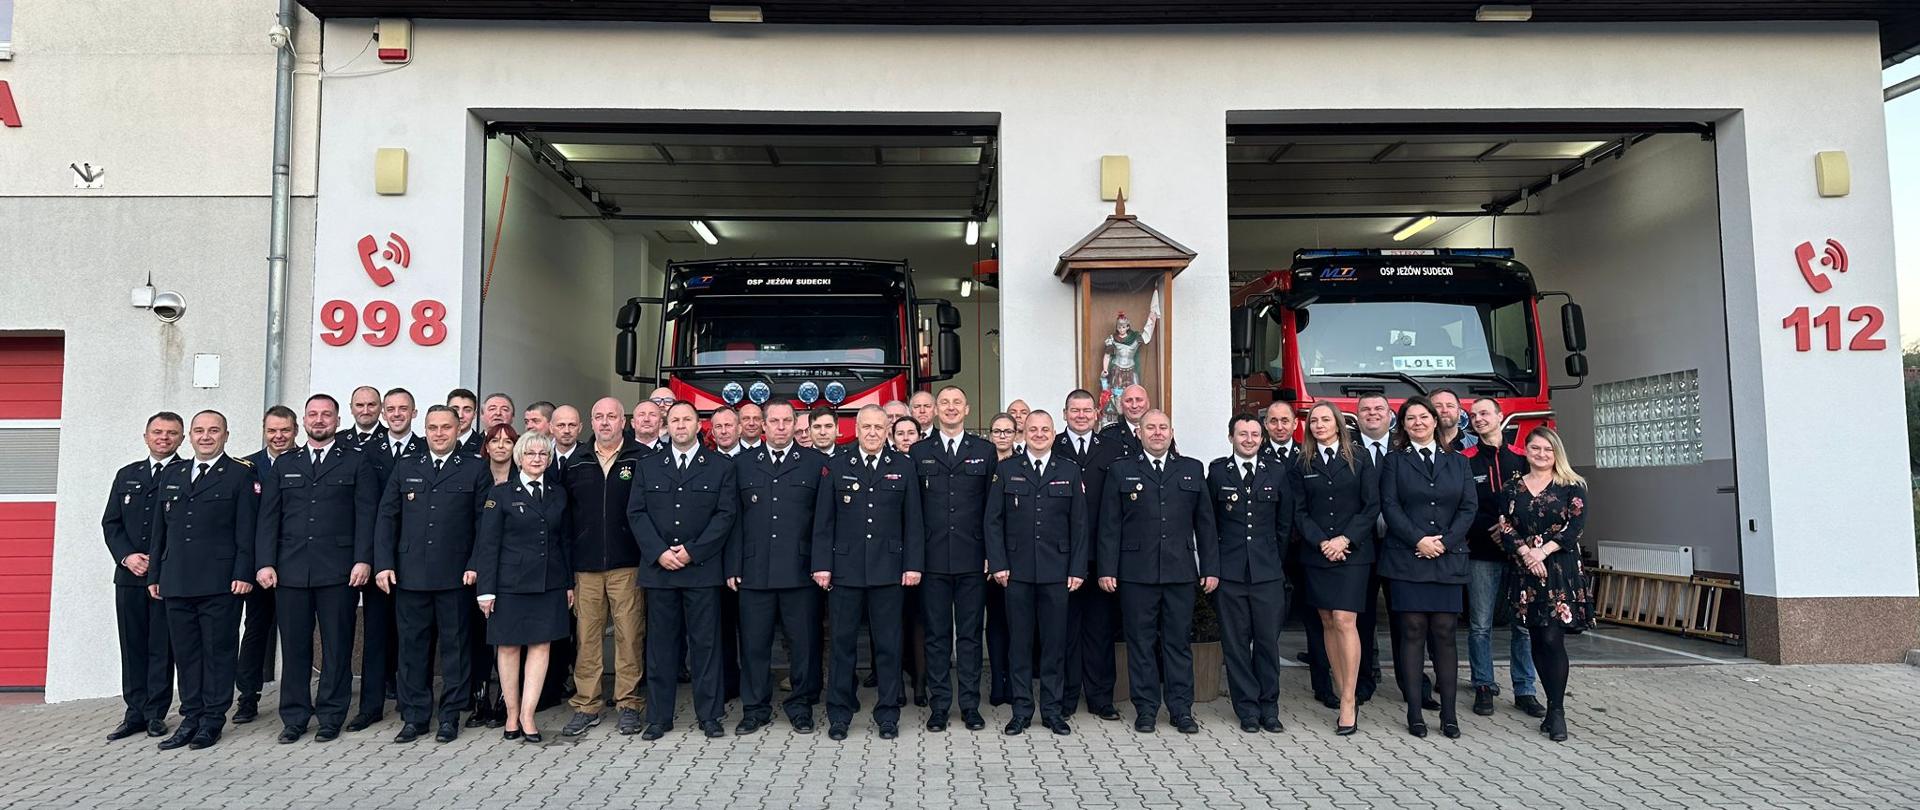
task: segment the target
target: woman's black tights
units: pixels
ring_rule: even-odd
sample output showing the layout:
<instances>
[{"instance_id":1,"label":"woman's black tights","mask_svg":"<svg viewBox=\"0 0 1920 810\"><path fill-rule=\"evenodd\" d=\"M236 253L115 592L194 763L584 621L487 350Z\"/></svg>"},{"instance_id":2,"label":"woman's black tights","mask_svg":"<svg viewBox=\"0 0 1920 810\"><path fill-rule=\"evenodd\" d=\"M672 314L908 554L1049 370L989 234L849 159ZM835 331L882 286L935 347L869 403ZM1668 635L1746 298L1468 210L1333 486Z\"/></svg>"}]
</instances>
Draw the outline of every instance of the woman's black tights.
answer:
<instances>
[{"instance_id":1,"label":"woman's black tights","mask_svg":"<svg viewBox=\"0 0 1920 810\"><path fill-rule=\"evenodd\" d=\"M1423 697L1423 669L1430 653L1434 667L1435 691L1442 706L1441 715L1442 722L1456 722L1456 702L1458 674L1458 655L1456 645L1457 614L1448 613L1400 612L1395 671L1400 687L1408 702L1408 716L1411 722L1420 717Z\"/></svg>"},{"instance_id":2,"label":"woman's black tights","mask_svg":"<svg viewBox=\"0 0 1920 810\"><path fill-rule=\"evenodd\" d=\"M1565 644L1565 628L1557 624L1530 628L1532 657L1539 677L1546 691L1550 709L1562 707L1570 669L1569 660Z\"/></svg>"}]
</instances>

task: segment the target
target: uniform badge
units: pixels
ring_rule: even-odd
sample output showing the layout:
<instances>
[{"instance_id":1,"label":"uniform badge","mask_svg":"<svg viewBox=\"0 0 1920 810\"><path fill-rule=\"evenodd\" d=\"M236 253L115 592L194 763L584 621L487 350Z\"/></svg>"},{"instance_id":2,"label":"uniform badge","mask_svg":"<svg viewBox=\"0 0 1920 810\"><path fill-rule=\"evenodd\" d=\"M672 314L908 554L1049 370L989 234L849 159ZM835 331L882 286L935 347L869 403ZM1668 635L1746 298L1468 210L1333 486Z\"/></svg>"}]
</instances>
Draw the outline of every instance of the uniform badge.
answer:
<instances>
[{"instance_id":1,"label":"uniform badge","mask_svg":"<svg viewBox=\"0 0 1920 810\"><path fill-rule=\"evenodd\" d=\"M130 505L132 495L128 494L123 496L123 505Z\"/></svg>"},{"instance_id":2,"label":"uniform badge","mask_svg":"<svg viewBox=\"0 0 1920 810\"><path fill-rule=\"evenodd\" d=\"M860 490L860 485L857 481L851 486L851 490L856 492Z\"/></svg>"},{"instance_id":3,"label":"uniform badge","mask_svg":"<svg viewBox=\"0 0 1920 810\"><path fill-rule=\"evenodd\" d=\"M749 503L758 503L758 493L751 493L749 497Z\"/></svg>"},{"instance_id":4,"label":"uniform badge","mask_svg":"<svg viewBox=\"0 0 1920 810\"><path fill-rule=\"evenodd\" d=\"M1137 492L1129 494L1129 499L1134 501L1138 501L1139 493Z\"/></svg>"},{"instance_id":5,"label":"uniform badge","mask_svg":"<svg viewBox=\"0 0 1920 810\"><path fill-rule=\"evenodd\" d=\"M1143 491L1144 489L1144 483L1137 483L1135 488L1136 492Z\"/></svg>"},{"instance_id":6,"label":"uniform badge","mask_svg":"<svg viewBox=\"0 0 1920 810\"><path fill-rule=\"evenodd\" d=\"M262 494L262 488L261 484L257 480L252 485L254 494L258 495Z\"/></svg>"},{"instance_id":7,"label":"uniform badge","mask_svg":"<svg viewBox=\"0 0 1920 810\"><path fill-rule=\"evenodd\" d=\"M619 474L620 480L625 481L631 480L632 476L632 470L629 468L622 468Z\"/></svg>"},{"instance_id":8,"label":"uniform badge","mask_svg":"<svg viewBox=\"0 0 1920 810\"><path fill-rule=\"evenodd\" d=\"M1012 504L1013 508L1018 509L1020 505L1020 501L1019 496L1015 495L1012 500Z\"/></svg>"},{"instance_id":9,"label":"uniform badge","mask_svg":"<svg viewBox=\"0 0 1920 810\"><path fill-rule=\"evenodd\" d=\"M410 492L406 494L406 500L411 501L415 500L416 496L416 493Z\"/></svg>"},{"instance_id":10,"label":"uniform badge","mask_svg":"<svg viewBox=\"0 0 1920 810\"><path fill-rule=\"evenodd\" d=\"M492 509L496 508L496 503L493 499L489 499L484 502L483 509Z\"/></svg>"},{"instance_id":11,"label":"uniform badge","mask_svg":"<svg viewBox=\"0 0 1920 810\"><path fill-rule=\"evenodd\" d=\"M1236 492L1230 492L1227 498L1228 502L1237 502L1239 499L1239 494L1236 490Z\"/></svg>"},{"instance_id":12,"label":"uniform badge","mask_svg":"<svg viewBox=\"0 0 1920 810\"><path fill-rule=\"evenodd\" d=\"M843 495L843 503L847 504L851 504L852 500L852 495Z\"/></svg>"}]
</instances>

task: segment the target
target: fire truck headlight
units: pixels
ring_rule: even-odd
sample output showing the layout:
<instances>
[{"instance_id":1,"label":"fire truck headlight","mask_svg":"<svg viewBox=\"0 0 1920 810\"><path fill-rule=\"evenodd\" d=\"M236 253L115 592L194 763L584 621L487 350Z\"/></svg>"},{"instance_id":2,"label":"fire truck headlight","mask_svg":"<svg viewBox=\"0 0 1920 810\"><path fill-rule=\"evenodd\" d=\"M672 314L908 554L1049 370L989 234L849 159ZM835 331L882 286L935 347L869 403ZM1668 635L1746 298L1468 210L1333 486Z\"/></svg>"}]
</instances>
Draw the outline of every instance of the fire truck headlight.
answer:
<instances>
[{"instance_id":1,"label":"fire truck headlight","mask_svg":"<svg viewBox=\"0 0 1920 810\"><path fill-rule=\"evenodd\" d=\"M771 395L770 387L765 381L756 381L748 388L747 393L748 398L755 404L763 405L769 400Z\"/></svg>"},{"instance_id":2,"label":"fire truck headlight","mask_svg":"<svg viewBox=\"0 0 1920 810\"><path fill-rule=\"evenodd\" d=\"M841 404L845 399L847 394L845 386L841 383L837 381L828 384L825 389L825 398L831 404L837 406Z\"/></svg>"},{"instance_id":3,"label":"fire truck headlight","mask_svg":"<svg viewBox=\"0 0 1920 810\"><path fill-rule=\"evenodd\" d=\"M737 382L728 382L723 388L721 393L724 401L730 406L736 405L744 398L744 388Z\"/></svg>"},{"instance_id":4,"label":"fire truck headlight","mask_svg":"<svg viewBox=\"0 0 1920 810\"><path fill-rule=\"evenodd\" d=\"M820 395L819 385L812 381L805 381L798 387L797 394L798 398L805 404L810 406L819 399Z\"/></svg>"}]
</instances>

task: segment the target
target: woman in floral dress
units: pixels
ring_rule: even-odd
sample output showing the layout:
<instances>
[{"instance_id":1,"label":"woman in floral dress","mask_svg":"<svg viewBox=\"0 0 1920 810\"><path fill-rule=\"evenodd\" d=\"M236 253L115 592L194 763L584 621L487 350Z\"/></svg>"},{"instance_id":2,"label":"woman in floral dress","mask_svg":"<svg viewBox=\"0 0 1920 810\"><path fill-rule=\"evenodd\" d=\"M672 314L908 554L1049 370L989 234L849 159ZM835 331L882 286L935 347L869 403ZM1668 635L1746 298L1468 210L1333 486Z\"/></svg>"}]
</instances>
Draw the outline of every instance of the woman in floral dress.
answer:
<instances>
[{"instance_id":1,"label":"woman in floral dress","mask_svg":"<svg viewBox=\"0 0 1920 810\"><path fill-rule=\"evenodd\" d=\"M1511 601L1518 621L1530 629L1533 659L1548 698L1548 714L1539 728L1555 742L1567 739L1564 699L1569 672L1565 635L1582 631L1591 625L1591 584L1581 564L1580 540L1584 524L1586 482L1569 465L1562 441L1553 429L1542 426L1529 432L1525 447L1528 471L1505 485L1506 512L1497 529L1498 539L1518 569L1512 579Z\"/></svg>"}]
</instances>

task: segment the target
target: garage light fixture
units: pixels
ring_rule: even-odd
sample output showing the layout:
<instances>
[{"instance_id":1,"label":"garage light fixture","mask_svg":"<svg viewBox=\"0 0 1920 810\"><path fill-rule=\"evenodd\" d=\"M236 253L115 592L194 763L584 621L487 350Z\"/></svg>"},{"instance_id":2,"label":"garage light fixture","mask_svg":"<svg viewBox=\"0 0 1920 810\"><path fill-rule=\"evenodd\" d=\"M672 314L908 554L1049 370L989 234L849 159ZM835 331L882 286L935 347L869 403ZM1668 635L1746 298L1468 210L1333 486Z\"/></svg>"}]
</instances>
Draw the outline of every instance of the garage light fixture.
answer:
<instances>
[{"instance_id":1,"label":"garage light fixture","mask_svg":"<svg viewBox=\"0 0 1920 810\"><path fill-rule=\"evenodd\" d=\"M1411 222L1393 233L1392 239L1397 242L1404 241L1420 233L1437 222L1437 217L1432 215L1425 215Z\"/></svg>"},{"instance_id":2,"label":"garage light fixture","mask_svg":"<svg viewBox=\"0 0 1920 810\"><path fill-rule=\"evenodd\" d=\"M762 9L758 6L729 5L714 5L709 7L709 21L717 23L764 23Z\"/></svg>"},{"instance_id":3,"label":"garage light fixture","mask_svg":"<svg viewBox=\"0 0 1920 810\"><path fill-rule=\"evenodd\" d=\"M970 220L965 224L964 240L966 245L971 246L976 245L979 237L980 224L978 221Z\"/></svg>"},{"instance_id":4,"label":"garage light fixture","mask_svg":"<svg viewBox=\"0 0 1920 810\"><path fill-rule=\"evenodd\" d=\"M959 286L959 295L963 298L967 298L971 296L974 287L974 283L972 279L962 279Z\"/></svg>"},{"instance_id":5,"label":"garage light fixture","mask_svg":"<svg viewBox=\"0 0 1920 810\"><path fill-rule=\"evenodd\" d=\"M709 246L717 245L718 239L715 233L708 224L703 221L693 220L688 223L701 239Z\"/></svg>"},{"instance_id":6,"label":"garage light fixture","mask_svg":"<svg viewBox=\"0 0 1920 810\"><path fill-rule=\"evenodd\" d=\"M1523 22L1530 21L1533 12L1531 6L1526 4L1489 4L1479 6L1475 13L1475 20L1481 22Z\"/></svg>"}]
</instances>

